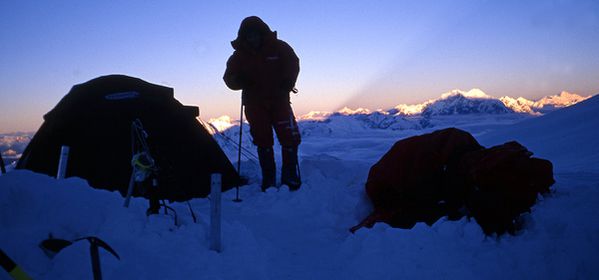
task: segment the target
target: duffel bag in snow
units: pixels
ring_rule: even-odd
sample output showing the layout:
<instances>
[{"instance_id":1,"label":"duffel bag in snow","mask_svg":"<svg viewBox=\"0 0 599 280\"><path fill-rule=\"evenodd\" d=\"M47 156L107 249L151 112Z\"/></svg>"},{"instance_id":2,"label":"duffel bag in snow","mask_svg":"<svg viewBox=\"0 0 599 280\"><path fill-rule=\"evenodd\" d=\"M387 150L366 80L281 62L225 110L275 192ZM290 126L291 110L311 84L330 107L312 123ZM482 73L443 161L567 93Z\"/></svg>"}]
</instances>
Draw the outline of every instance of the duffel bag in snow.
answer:
<instances>
[{"instance_id":1,"label":"duffel bag in snow","mask_svg":"<svg viewBox=\"0 0 599 280\"><path fill-rule=\"evenodd\" d=\"M486 234L508 232L513 234L518 228L518 218L522 213L530 211L530 207L534 205L539 194L548 193L550 186L554 183L552 162L542 159L532 158L532 153L519 143L515 142L510 142L487 149L471 152L463 156L458 169L459 176L463 176L469 191L465 201L469 212L476 220Z\"/></svg>"},{"instance_id":2,"label":"duffel bag in snow","mask_svg":"<svg viewBox=\"0 0 599 280\"><path fill-rule=\"evenodd\" d=\"M460 202L447 201L447 197L464 197L459 194L447 194L454 192L464 192L459 189L464 184L455 184L453 180L448 179L448 175L455 167L463 155L469 152L483 149L470 133L454 128L449 128L431 133L407 138L396 142L390 150L370 169L366 186L366 192L373 204L374 210L362 223L351 229L354 231L364 226L370 227L377 222L385 222L395 227L410 228L417 222L421 221L431 224L459 206Z\"/></svg>"}]
</instances>

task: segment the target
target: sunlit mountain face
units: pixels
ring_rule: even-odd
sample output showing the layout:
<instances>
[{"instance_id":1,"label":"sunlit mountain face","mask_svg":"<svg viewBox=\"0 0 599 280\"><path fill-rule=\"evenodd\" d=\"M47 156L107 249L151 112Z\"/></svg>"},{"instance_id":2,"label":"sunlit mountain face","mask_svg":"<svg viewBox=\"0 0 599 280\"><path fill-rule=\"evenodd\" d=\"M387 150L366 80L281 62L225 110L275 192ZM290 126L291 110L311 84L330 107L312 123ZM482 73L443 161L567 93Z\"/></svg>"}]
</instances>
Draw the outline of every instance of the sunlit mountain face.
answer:
<instances>
[{"instance_id":1,"label":"sunlit mountain face","mask_svg":"<svg viewBox=\"0 0 599 280\"><path fill-rule=\"evenodd\" d=\"M561 108L573 105L592 97L590 96L585 97L564 91L557 95L547 96L535 101L520 97L513 97L505 96L498 98L488 95L484 91L475 88L468 91L463 91L458 89L442 94L439 98L430 100L417 104L400 104L390 109L374 111L384 114L407 116L425 115L423 116L446 115L489 114L523 113L534 115L540 115ZM305 120L315 120L324 118L334 114L348 115L369 114L373 112L363 108L352 109L344 106L344 108L336 112L313 111L298 118Z\"/></svg>"},{"instance_id":2,"label":"sunlit mountain face","mask_svg":"<svg viewBox=\"0 0 599 280\"><path fill-rule=\"evenodd\" d=\"M487 94L483 91L475 88L468 91L454 90L442 94L439 98L430 100L417 104L400 104L390 109L371 110L364 108L358 108L354 109L346 107L334 112L322 111L313 111L297 117L305 134L322 133L326 134L336 131L372 129L407 130L437 129L442 127L459 126L502 125L510 125L525 119L540 116L554 110L576 104L589 98L566 92L551 96L547 96L535 101L520 97L515 98L507 96L497 98ZM237 121L228 116L208 120L208 124L213 130L224 131L236 125Z\"/></svg>"},{"instance_id":3,"label":"sunlit mountain face","mask_svg":"<svg viewBox=\"0 0 599 280\"><path fill-rule=\"evenodd\" d=\"M505 96L499 99L507 106L516 112L536 114L543 114L557 109L573 105L592 97L588 96L584 97L573 93L562 91L559 95L547 96L535 101L529 100L522 97L516 98Z\"/></svg>"}]
</instances>

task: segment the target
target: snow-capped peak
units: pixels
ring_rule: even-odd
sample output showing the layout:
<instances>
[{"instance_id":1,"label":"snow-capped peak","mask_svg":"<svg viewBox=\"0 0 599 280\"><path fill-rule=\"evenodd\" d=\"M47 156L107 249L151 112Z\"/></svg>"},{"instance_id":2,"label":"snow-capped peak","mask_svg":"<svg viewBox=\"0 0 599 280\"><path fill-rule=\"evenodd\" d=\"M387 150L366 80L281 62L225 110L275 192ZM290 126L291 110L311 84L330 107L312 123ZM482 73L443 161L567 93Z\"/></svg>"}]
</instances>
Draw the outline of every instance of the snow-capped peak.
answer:
<instances>
[{"instance_id":1,"label":"snow-capped peak","mask_svg":"<svg viewBox=\"0 0 599 280\"><path fill-rule=\"evenodd\" d=\"M577 94L566 92L568 91L563 91L558 95L547 96L537 101L533 101L522 97L516 99L508 96L501 97L500 100L509 108L519 113L540 114L556 109L570 106L590 98L591 96L584 97Z\"/></svg>"},{"instance_id":2,"label":"snow-capped peak","mask_svg":"<svg viewBox=\"0 0 599 280\"><path fill-rule=\"evenodd\" d=\"M336 112L342 115L348 115L365 114L369 114L372 112L368 109L362 108L361 107L354 110L347 107L343 107L343 108Z\"/></svg>"},{"instance_id":3,"label":"snow-capped peak","mask_svg":"<svg viewBox=\"0 0 599 280\"><path fill-rule=\"evenodd\" d=\"M488 95L480 89L476 88L474 88L468 91L463 91L459 89L455 89L449 92L442 94L440 99L446 99L453 96L460 95L461 95L467 98L493 99L492 98L494 97Z\"/></svg>"},{"instance_id":4,"label":"snow-capped peak","mask_svg":"<svg viewBox=\"0 0 599 280\"><path fill-rule=\"evenodd\" d=\"M440 99L435 100L426 106L422 111L422 115L426 116L441 115L452 115L475 114L503 114L513 112L513 110L509 109L499 100L488 95L479 89L472 89L467 92L459 90L454 90L450 92L443 94Z\"/></svg>"},{"instance_id":5,"label":"snow-capped peak","mask_svg":"<svg viewBox=\"0 0 599 280\"><path fill-rule=\"evenodd\" d=\"M333 115L345 115L343 116L360 115L371 114L372 112L368 109L362 108L352 109L346 106L341 109L335 112L321 111L311 111L308 113L300 116L296 119L303 120L317 120L317 121L326 119Z\"/></svg>"},{"instance_id":6,"label":"snow-capped peak","mask_svg":"<svg viewBox=\"0 0 599 280\"><path fill-rule=\"evenodd\" d=\"M591 96L584 97L577 94L574 94L566 91L562 91L559 95L547 96L535 102L534 106L538 108L542 108L548 106L552 106L556 108L565 107L578 103L587 99L591 97Z\"/></svg>"},{"instance_id":7,"label":"snow-capped peak","mask_svg":"<svg viewBox=\"0 0 599 280\"><path fill-rule=\"evenodd\" d=\"M229 128L233 126L235 121L229 116L228 115L224 115L217 118L209 118L208 123L214 128L220 132L224 131Z\"/></svg>"},{"instance_id":8,"label":"snow-capped peak","mask_svg":"<svg viewBox=\"0 0 599 280\"><path fill-rule=\"evenodd\" d=\"M419 104L399 104L389 111L391 112L400 115L410 116L422 114L425 110L425 109L438 102L442 100L452 99L458 97L458 96L467 99L494 99L492 96L488 95L482 90L477 88L474 88L468 91L464 91L459 89L455 89L448 92L442 94L440 98L429 100Z\"/></svg>"},{"instance_id":9,"label":"snow-capped peak","mask_svg":"<svg viewBox=\"0 0 599 280\"><path fill-rule=\"evenodd\" d=\"M522 97L514 98L508 96L504 96L499 98L500 101L507 107L518 113L521 113L536 114L533 110L532 108L534 103L535 102Z\"/></svg>"},{"instance_id":10,"label":"snow-capped peak","mask_svg":"<svg viewBox=\"0 0 599 280\"><path fill-rule=\"evenodd\" d=\"M331 116L332 113L331 112L323 111L310 111L309 113L302 115L297 118L300 120L323 120Z\"/></svg>"},{"instance_id":11,"label":"snow-capped peak","mask_svg":"<svg viewBox=\"0 0 599 280\"><path fill-rule=\"evenodd\" d=\"M421 114L425 107L429 105L432 101L427 101L427 102L416 104L408 105L410 104L400 104L394 107L391 111L395 114L404 115L408 116Z\"/></svg>"}]
</instances>

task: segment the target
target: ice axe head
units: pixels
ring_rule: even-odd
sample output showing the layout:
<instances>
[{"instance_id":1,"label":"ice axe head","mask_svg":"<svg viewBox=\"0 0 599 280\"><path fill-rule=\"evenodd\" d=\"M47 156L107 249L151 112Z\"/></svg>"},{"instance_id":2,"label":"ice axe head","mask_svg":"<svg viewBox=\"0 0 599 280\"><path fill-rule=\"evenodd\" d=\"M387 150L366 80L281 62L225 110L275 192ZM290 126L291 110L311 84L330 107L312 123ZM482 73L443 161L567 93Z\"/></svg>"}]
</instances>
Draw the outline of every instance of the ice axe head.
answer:
<instances>
[{"instance_id":1,"label":"ice axe head","mask_svg":"<svg viewBox=\"0 0 599 280\"><path fill-rule=\"evenodd\" d=\"M57 254L63 249L71 245L75 242L82 240L86 240L90 242L90 245L103 248L114 256L120 260L120 258L114 249L113 249L106 243L100 239L92 236L93 237L87 237L76 239L72 241L61 239L51 237L43 241L38 246L43 250L45 254L52 258Z\"/></svg>"},{"instance_id":2,"label":"ice axe head","mask_svg":"<svg viewBox=\"0 0 599 280\"><path fill-rule=\"evenodd\" d=\"M39 244L39 246L48 257L52 258L57 254L63 249L69 246L74 242L67 240L54 238L50 237Z\"/></svg>"},{"instance_id":3,"label":"ice axe head","mask_svg":"<svg viewBox=\"0 0 599 280\"><path fill-rule=\"evenodd\" d=\"M89 241L89 242L92 247L101 248L105 249L107 251L120 260L119 256L114 249L113 249L106 243L102 240L96 237L91 236L89 237L85 237L73 240L76 241L85 240Z\"/></svg>"}]
</instances>

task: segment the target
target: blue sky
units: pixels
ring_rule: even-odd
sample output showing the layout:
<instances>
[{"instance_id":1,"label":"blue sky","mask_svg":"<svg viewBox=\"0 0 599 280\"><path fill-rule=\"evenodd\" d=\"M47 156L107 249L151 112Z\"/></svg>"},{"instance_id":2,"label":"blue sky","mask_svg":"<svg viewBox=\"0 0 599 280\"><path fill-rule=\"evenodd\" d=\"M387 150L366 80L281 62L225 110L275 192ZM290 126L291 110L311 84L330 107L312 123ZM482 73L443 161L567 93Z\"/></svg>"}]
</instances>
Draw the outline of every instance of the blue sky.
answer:
<instances>
[{"instance_id":1,"label":"blue sky","mask_svg":"<svg viewBox=\"0 0 599 280\"><path fill-rule=\"evenodd\" d=\"M226 114L238 117L239 93L228 90L221 80L226 61L232 50L229 43L235 36L241 20L250 14L262 17L281 38L292 45L301 59L301 71L298 83L300 93L292 98L296 114L302 114L314 110L333 110L344 107L388 108L400 103L414 103L437 97L442 93L456 88L467 89L477 87L494 96L508 95L535 98L567 90L585 95L599 93L599 1L313 1L161 1L1 1L0 7L0 132L36 130L41 123L43 115L53 107L72 86L102 75L117 73L139 77L150 82L175 87L175 97L185 104L194 104L200 107L201 117L205 119Z\"/></svg>"}]
</instances>

